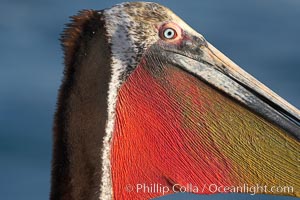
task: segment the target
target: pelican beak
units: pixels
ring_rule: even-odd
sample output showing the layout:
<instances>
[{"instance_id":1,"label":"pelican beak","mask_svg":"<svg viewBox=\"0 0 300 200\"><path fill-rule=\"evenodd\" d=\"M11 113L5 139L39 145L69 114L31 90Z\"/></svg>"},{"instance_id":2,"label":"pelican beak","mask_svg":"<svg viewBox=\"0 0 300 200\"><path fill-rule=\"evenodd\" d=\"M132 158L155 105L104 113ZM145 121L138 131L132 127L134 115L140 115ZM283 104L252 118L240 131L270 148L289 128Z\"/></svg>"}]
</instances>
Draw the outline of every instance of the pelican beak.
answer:
<instances>
[{"instance_id":1,"label":"pelican beak","mask_svg":"<svg viewBox=\"0 0 300 200\"><path fill-rule=\"evenodd\" d=\"M202 80L206 82L218 90L221 91L237 101L255 113L280 127L294 137L300 140L300 114L299 110L290 104L242 69L218 50L214 46L207 42L203 38L193 37L192 41L187 42L181 52L173 52L172 57L174 63L177 63L177 65Z\"/></svg>"}]
</instances>

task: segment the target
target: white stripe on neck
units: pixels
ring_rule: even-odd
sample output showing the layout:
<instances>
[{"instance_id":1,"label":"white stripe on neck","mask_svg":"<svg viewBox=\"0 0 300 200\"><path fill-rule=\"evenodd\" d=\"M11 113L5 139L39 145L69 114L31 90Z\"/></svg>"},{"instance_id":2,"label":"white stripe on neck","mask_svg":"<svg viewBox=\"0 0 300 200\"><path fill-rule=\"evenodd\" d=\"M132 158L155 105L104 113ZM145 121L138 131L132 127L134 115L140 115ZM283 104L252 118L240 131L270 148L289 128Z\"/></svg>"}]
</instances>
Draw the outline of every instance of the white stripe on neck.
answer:
<instances>
[{"instance_id":1,"label":"white stripe on neck","mask_svg":"<svg viewBox=\"0 0 300 200\"><path fill-rule=\"evenodd\" d=\"M107 103L108 101L108 117L106 125L105 134L106 134L103 141L102 162L102 177L100 189L101 193L99 199L102 200L109 200L113 199L112 179L111 174L111 164L110 160L111 156L111 148L112 136L114 129L116 112L115 112L117 100L118 91L122 83L122 76L126 70L129 65L133 66L136 65L133 58L136 57L137 54L134 48L134 45L130 36L126 31L125 26L129 25L129 21L130 17L125 13L121 11L123 6L124 5L120 4L108 10L104 10L105 24L108 38L108 42L111 46L112 59L111 68L111 79L109 85Z\"/></svg>"}]
</instances>

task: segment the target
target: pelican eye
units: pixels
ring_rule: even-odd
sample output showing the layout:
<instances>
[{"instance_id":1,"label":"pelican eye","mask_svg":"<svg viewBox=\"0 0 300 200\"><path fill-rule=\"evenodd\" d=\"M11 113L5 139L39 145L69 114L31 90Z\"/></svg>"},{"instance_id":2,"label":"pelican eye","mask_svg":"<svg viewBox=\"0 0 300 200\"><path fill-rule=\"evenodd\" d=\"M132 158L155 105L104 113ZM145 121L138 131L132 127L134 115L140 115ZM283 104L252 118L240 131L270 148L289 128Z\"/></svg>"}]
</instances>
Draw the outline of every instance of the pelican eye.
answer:
<instances>
[{"instance_id":1,"label":"pelican eye","mask_svg":"<svg viewBox=\"0 0 300 200\"><path fill-rule=\"evenodd\" d=\"M172 28L166 28L163 32L163 37L166 39L172 39L176 38L177 34L175 30Z\"/></svg>"}]
</instances>

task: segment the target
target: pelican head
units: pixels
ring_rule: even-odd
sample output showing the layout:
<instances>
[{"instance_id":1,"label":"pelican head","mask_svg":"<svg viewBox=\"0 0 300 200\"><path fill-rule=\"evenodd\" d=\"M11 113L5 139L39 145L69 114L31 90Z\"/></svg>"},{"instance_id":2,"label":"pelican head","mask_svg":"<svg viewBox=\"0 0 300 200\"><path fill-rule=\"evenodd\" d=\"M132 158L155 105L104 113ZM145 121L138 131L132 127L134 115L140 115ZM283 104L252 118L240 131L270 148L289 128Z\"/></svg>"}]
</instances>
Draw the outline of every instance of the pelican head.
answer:
<instances>
[{"instance_id":1,"label":"pelican head","mask_svg":"<svg viewBox=\"0 0 300 200\"><path fill-rule=\"evenodd\" d=\"M118 4L111 8L99 11L87 10L74 17L73 21L65 31L62 39L65 52L65 77L60 92L58 107L55 120L55 127L51 199L146 199L162 196L160 192L139 191L137 184L151 185L155 183L170 188L169 193L175 193L174 189L187 184L192 184L199 187L211 184L231 186L243 184L282 185L292 185L294 189L289 195L299 196L300 111L291 105L242 69L213 46L199 33L194 30L169 9L156 3L144 2ZM192 191L201 194L211 194L208 188L202 191ZM274 192L271 194L283 194L283 192Z\"/></svg>"}]
</instances>

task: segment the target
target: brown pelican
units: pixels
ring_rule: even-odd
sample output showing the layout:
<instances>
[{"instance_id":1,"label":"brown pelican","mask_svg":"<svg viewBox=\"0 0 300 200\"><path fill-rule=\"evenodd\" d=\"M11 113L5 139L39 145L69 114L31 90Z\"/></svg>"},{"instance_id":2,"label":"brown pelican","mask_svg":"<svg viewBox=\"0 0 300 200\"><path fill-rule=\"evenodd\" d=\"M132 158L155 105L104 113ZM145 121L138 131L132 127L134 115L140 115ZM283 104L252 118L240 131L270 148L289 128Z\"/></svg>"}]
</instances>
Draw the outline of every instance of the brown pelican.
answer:
<instances>
[{"instance_id":1,"label":"brown pelican","mask_svg":"<svg viewBox=\"0 0 300 200\"><path fill-rule=\"evenodd\" d=\"M79 13L65 31L62 37L62 42L65 53L65 70L63 82L59 92L58 107L55 117L51 199L74 200L85 199L146 199L162 196L162 191L139 190L139 184L150 187L156 184L160 187L169 188L168 194L188 184L201 187L213 184L220 186L256 185L279 186L292 186L293 190L288 193L281 191L258 191L267 194L300 196L300 172L299 168L300 142L300 112L265 86L243 70L209 43L199 34L168 9L156 3L137 2L120 4L105 10L86 10ZM202 194L211 194L209 188L192 192ZM217 192L228 192L221 190Z\"/></svg>"}]
</instances>

